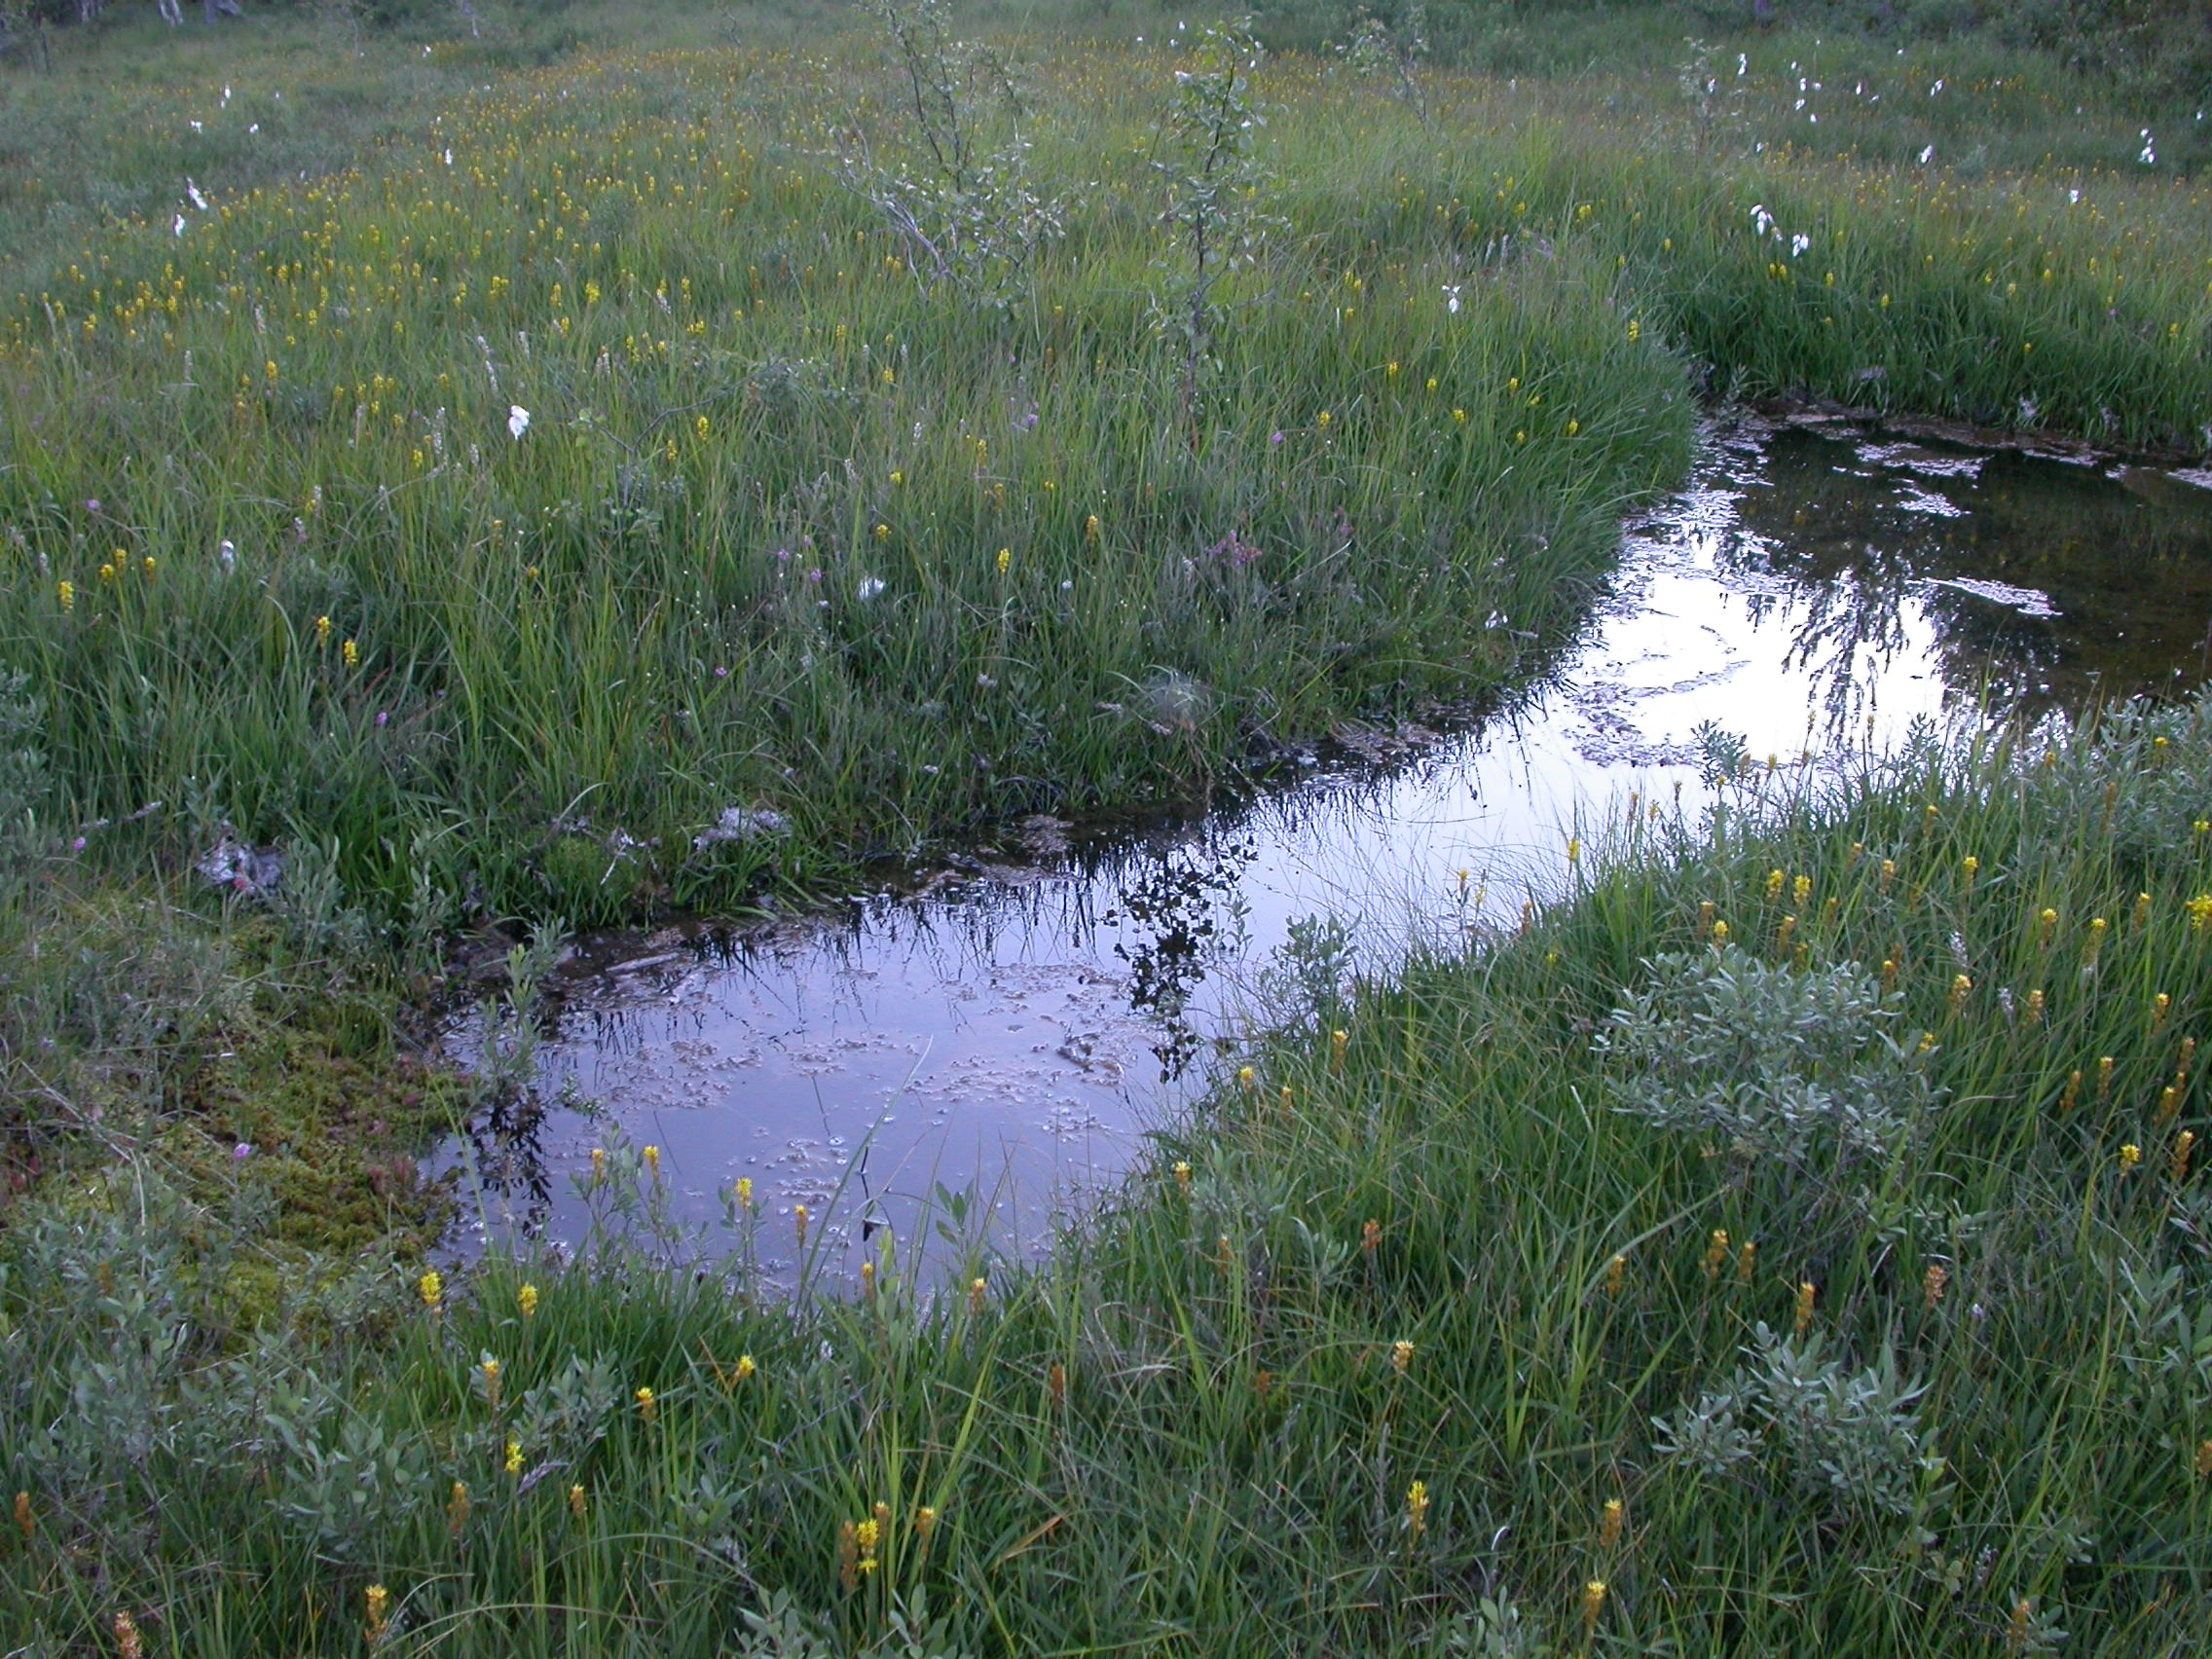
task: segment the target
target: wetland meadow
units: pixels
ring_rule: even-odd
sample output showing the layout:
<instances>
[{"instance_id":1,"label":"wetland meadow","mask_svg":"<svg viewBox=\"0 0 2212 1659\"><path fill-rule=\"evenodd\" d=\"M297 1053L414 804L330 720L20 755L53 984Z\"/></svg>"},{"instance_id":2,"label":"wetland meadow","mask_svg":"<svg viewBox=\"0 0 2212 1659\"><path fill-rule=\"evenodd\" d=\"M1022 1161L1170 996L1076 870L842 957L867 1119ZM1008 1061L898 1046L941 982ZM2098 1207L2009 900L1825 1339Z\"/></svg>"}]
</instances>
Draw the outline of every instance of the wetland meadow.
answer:
<instances>
[{"instance_id":1,"label":"wetland meadow","mask_svg":"<svg viewBox=\"0 0 2212 1659\"><path fill-rule=\"evenodd\" d=\"M1110 0L867 0L863 6L373 0L199 8L0 3L0 1652L10 1657L1246 1654L2199 1655L2212 1629L2212 25L2169 0L1257 7L1249 17Z\"/></svg>"}]
</instances>

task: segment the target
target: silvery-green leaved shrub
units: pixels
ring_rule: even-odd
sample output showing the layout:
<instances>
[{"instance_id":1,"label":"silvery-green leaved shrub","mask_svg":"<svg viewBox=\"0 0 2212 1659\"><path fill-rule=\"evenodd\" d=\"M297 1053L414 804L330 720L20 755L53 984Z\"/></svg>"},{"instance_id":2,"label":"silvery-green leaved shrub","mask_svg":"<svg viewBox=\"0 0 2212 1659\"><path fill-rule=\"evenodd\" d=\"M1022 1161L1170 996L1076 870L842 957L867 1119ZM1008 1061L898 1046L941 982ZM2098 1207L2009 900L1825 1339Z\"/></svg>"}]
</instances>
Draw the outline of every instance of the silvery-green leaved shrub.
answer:
<instances>
[{"instance_id":1,"label":"silvery-green leaved shrub","mask_svg":"<svg viewBox=\"0 0 2212 1659\"><path fill-rule=\"evenodd\" d=\"M1768 963L1732 944L1700 952L1662 955L1647 963L1647 983L1610 1015L1595 1046L1612 1058L1619 1110L1661 1126L1705 1138L1745 1161L1778 1161L1793 1169L1884 1160L1902 1150L1938 1101L1922 1064L1895 1036L1900 1004L1858 962L1803 970Z\"/></svg>"},{"instance_id":2,"label":"silvery-green leaved shrub","mask_svg":"<svg viewBox=\"0 0 2212 1659\"><path fill-rule=\"evenodd\" d=\"M1788 1337L1760 1322L1743 1362L1723 1387L1703 1392L1695 1403L1654 1422L1659 1453L1709 1479L1750 1472L1786 1479L1799 1493L1844 1519L1902 1518L1926 1512L1943 1498L1939 1484L1944 1467L1918 1411L1922 1386L1900 1375L1894 1354L1885 1351L1874 1364L1851 1372L1825 1351L1822 1336Z\"/></svg>"}]
</instances>

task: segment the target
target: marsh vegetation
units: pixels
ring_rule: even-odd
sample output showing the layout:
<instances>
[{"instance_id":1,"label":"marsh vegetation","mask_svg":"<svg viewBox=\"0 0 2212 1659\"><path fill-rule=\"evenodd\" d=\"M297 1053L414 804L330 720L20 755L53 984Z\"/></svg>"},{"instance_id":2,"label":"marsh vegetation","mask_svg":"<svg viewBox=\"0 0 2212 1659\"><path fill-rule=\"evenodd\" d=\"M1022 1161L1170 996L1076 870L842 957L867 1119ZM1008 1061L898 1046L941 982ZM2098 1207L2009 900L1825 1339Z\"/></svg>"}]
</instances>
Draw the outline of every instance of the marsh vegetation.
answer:
<instances>
[{"instance_id":1,"label":"marsh vegetation","mask_svg":"<svg viewBox=\"0 0 2212 1659\"><path fill-rule=\"evenodd\" d=\"M961 1199L834 1295L770 1295L749 1192L713 1241L673 1227L654 1151L609 1140L586 1186L600 1222L577 1256L426 1265L455 1195L417 1173L426 1141L526 1084L532 1003L567 927L803 902L875 860L924 862L1017 813L1119 814L1248 792L1297 744L1363 721L1469 719L1544 666L1607 578L1624 512L1680 479L1709 403L1772 396L2039 433L2186 462L2212 451L2212 211L2204 128L2183 15L2146 6L2102 45L1819 14L1751 30L1688 10L1226 19L1131 11L498 8L299 11L172 33L153 18L53 33L51 57L0 69L0 1078L10 1196L0 1257L0 1386L14 1524L0 1550L0 1603L24 1653L1297 1651L2187 1653L2206 1626L2212 1417L2198 1064L2212 918L2212 715L2193 701L1906 748L1845 772L1720 775L1712 811L1624 818L1556 905L1370 984L1316 972L1195 1119L1042 1265L1000 1261ZM473 1079L412 1058L424 1010L485 994L496 1038Z\"/></svg>"}]
</instances>

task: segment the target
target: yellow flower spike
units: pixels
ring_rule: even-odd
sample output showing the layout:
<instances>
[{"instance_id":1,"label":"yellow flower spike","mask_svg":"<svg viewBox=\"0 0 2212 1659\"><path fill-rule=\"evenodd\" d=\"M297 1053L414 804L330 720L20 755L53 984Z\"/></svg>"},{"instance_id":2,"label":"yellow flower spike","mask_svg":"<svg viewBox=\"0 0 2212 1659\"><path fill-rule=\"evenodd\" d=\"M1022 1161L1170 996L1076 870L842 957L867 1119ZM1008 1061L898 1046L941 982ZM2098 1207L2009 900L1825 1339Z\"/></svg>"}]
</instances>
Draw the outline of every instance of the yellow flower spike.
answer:
<instances>
[{"instance_id":1,"label":"yellow flower spike","mask_svg":"<svg viewBox=\"0 0 2212 1659\"><path fill-rule=\"evenodd\" d=\"M1895 879L1898 867L1893 860L1885 859L1881 862L1879 873L1879 890L1886 893Z\"/></svg>"},{"instance_id":2,"label":"yellow flower spike","mask_svg":"<svg viewBox=\"0 0 2212 1659\"><path fill-rule=\"evenodd\" d=\"M876 539L880 542L887 542L891 535L891 527L886 523L879 523L875 525L873 533Z\"/></svg>"},{"instance_id":3,"label":"yellow flower spike","mask_svg":"<svg viewBox=\"0 0 2212 1659\"><path fill-rule=\"evenodd\" d=\"M1795 1305L1794 1327L1797 1334L1802 1335L1810 1328L1814 1315L1818 1288L1811 1281L1801 1281L1796 1292Z\"/></svg>"},{"instance_id":4,"label":"yellow flower spike","mask_svg":"<svg viewBox=\"0 0 2212 1659\"><path fill-rule=\"evenodd\" d=\"M793 1206L794 1229L798 1248L803 1249L806 1243L809 1220L809 1209L804 1203L798 1203Z\"/></svg>"},{"instance_id":5,"label":"yellow flower spike","mask_svg":"<svg viewBox=\"0 0 2212 1659\"><path fill-rule=\"evenodd\" d=\"M348 638L342 645L342 657L345 667L350 670L358 669L360 661L360 651L356 641Z\"/></svg>"},{"instance_id":6,"label":"yellow flower spike","mask_svg":"<svg viewBox=\"0 0 2212 1659\"><path fill-rule=\"evenodd\" d=\"M36 1530L36 1520L28 1491L18 1491L16 1496L14 1507L15 1520L26 1545L34 1541Z\"/></svg>"},{"instance_id":7,"label":"yellow flower spike","mask_svg":"<svg viewBox=\"0 0 2212 1659\"><path fill-rule=\"evenodd\" d=\"M696 438L701 441L705 441L710 437L712 429L710 419L704 413L695 418L694 430Z\"/></svg>"},{"instance_id":8,"label":"yellow flower spike","mask_svg":"<svg viewBox=\"0 0 2212 1659\"><path fill-rule=\"evenodd\" d=\"M1632 318L1628 324L1627 337L1632 344L1638 342L1641 337L1641 323L1639 319ZM1671 238L1668 244L1671 249Z\"/></svg>"},{"instance_id":9,"label":"yellow flower spike","mask_svg":"<svg viewBox=\"0 0 2212 1659\"><path fill-rule=\"evenodd\" d=\"M1316 424L1318 427L1324 430L1331 424L1332 419L1331 412L1324 410L1318 413Z\"/></svg>"},{"instance_id":10,"label":"yellow flower spike","mask_svg":"<svg viewBox=\"0 0 2212 1659\"><path fill-rule=\"evenodd\" d=\"M753 1181L751 1177L740 1177L736 1185L735 1194L737 1204L749 1213L753 1208L755 1200Z\"/></svg>"},{"instance_id":11,"label":"yellow flower spike","mask_svg":"<svg viewBox=\"0 0 2212 1659\"><path fill-rule=\"evenodd\" d=\"M2149 919L2153 903L2152 897L2148 892L2139 893L2135 905L2133 917L2134 924L2138 929L2145 925Z\"/></svg>"},{"instance_id":12,"label":"yellow flower spike","mask_svg":"<svg viewBox=\"0 0 2212 1659\"><path fill-rule=\"evenodd\" d=\"M1726 919L1714 920L1712 931L1712 938L1715 945L1725 946L1730 937L1730 928Z\"/></svg>"},{"instance_id":13,"label":"yellow flower spike","mask_svg":"<svg viewBox=\"0 0 2212 1659\"><path fill-rule=\"evenodd\" d=\"M1963 1007L1971 995L1973 988L1973 982L1968 975L1961 973L1954 976L1949 992L1949 1005L1955 1011Z\"/></svg>"},{"instance_id":14,"label":"yellow flower spike","mask_svg":"<svg viewBox=\"0 0 2212 1659\"><path fill-rule=\"evenodd\" d=\"M1460 407L1455 407L1452 412L1452 418L1456 424L1465 424L1468 418L1465 409Z\"/></svg>"},{"instance_id":15,"label":"yellow flower spike","mask_svg":"<svg viewBox=\"0 0 2212 1659\"><path fill-rule=\"evenodd\" d=\"M643 1148L643 1157L652 1180L657 1183L660 1177L660 1166L661 1159L660 1150L657 1145L648 1144Z\"/></svg>"},{"instance_id":16,"label":"yellow flower spike","mask_svg":"<svg viewBox=\"0 0 2212 1659\"><path fill-rule=\"evenodd\" d=\"M478 1369L482 1378L488 1402L495 1411L498 1409L501 1387L501 1363L494 1356L488 1353L481 1357Z\"/></svg>"},{"instance_id":17,"label":"yellow flower spike","mask_svg":"<svg viewBox=\"0 0 2212 1659\"><path fill-rule=\"evenodd\" d=\"M657 1421L658 1404L654 1391L648 1386L642 1385L635 1390L634 1396L642 1419L648 1423Z\"/></svg>"},{"instance_id":18,"label":"yellow flower spike","mask_svg":"<svg viewBox=\"0 0 2212 1659\"><path fill-rule=\"evenodd\" d=\"M1619 1544L1625 1526L1625 1506L1621 1498L1606 1499L1603 1507L1598 1534L1598 1547L1602 1550L1611 1550Z\"/></svg>"},{"instance_id":19,"label":"yellow flower spike","mask_svg":"<svg viewBox=\"0 0 2212 1659\"><path fill-rule=\"evenodd\" d=\"M1401 364L1396 361L1391 361L1386 366L1386 378L1393 379L1399 378Z\"/></svg>"},{"instance_id":20,"label":"yellow flower spike","mask_svg":"<svg viewBox=\"0 0 2212 1659\"><path fill-rule=\"evenodd\" d=\"M595 1147L591 1152L592 1179L595 1185L603 1183L607 1176L607 1155L604 1148Z\"/></svg>"},{"instance_id":21,"label":"yellow flower spike","mask_svg":"<svg viewBox=\"0 0 2212 1659\"><path fill-rule=\"evenodd\" d=\"M926 1546L937 1523L938 1513L934 1506L924 1505L917 1509L914 1522L914 1530L918 1541Z\"/></svg>"},{"instance_id":22,"label":"yellow flower spike","mask_svg":"<svg viewBox=\"0 0 2212 1659\"><path fill-rule=\"evenodd\" d=\"M1330 1035L1331 1058L1331 1068L1334 1072L1342 1070L1348 1048L1348 1032L1343 1029L1333 1029Z\"/></svg>"},{"instance_id":23,"label":"yellow flower spike","mask_svg":"<svg viewBox=\"0 0 2212 1659\"><path fill-rule=\"evenodd\" d=\"M470 1496L466 1485L456 1480L452 1485L447 1512L451 1536L458 1539L465 1527L471 1508Z\"/></svg>"},{"instance_id":24,"label":"yellow flower spike","mask_svg":"<svg viewBox=\"0 0 2212 1659\"><path fill-rule=\"evenodd\" d=\"M2078 1106L2083 1074L2081 1070L2077 1069L2071 1072L2061 1094L2059 1105L2061 1112L2070 1112Z\"/></svg>"},{"instance_id":25,"label":"yellow flower spike","mask_svg":"<svg viewBox=\"0 0 2212 1659\"><path fill-rule=\"evenodd\" d=\"M1438 389L1439 386L1439 380L1435 377L1429 377L1425 383L1425 389L1432 392Z\"/></svg>"},{"instance_id":26,"label":"yellow flower spike","mask_svg":"<svg viewBox=\"0 0 2212 1659\"><path fill-rule=\"evenodd\" d=\"M1750 1284L1754 1275L1757 1245L1755 1240L1746 1240L1740 1247L1737 1260L1737 1278L1739 1283Z\"/></svg>"},{"instance_id":27,"label":"yellow flower spike","mask_svg":"<svg viewBox=\"0 0 2212 1659\"><path fill-rule=\"evenodd\" d=\"M876 1264L872 1261L864 1261L861 1265L861 1278L865 1297L873 1298L876 1288Z\"/></svg>"},{"instance_id":28,"label":"yellow flower spike","mask_svg":"<svg viewBox=\"0 0 2212 1659\"><path fill-rule=\"evenodd\" d=\"M1087 542L1094 545L1099 542L1101 534L1100 518L1095 514L1087 515L1085 526L1085 537Z\"/></svg>"},{"instance_id":29,"label":"yellow flower spike","mask_svg":"<svg viewBox=\"0 0 2212 1659\"><path fill-rule=\"evenodd\" d=\"M504 1461L504 1472L511 1477L518 1476L522 1473L525 1461L523 1449L519 1441L511 1439L506 1442Z\"/></svg>"},{"instance_id":30,"label":"yellow flower spike","mask_svg":"<svg viewBox=\"0 0 2212 1659\"><path fill-rule=\"evenodd\" d=\"M2101 1105L2109 1097L2116 1062L2114 1056L2107 1055L2100 1058L2098 1066L2098 1098Z\"/></svg>"},{"instance_id":31,"label":"yellow flower spike","mask_svg":"<svg viewBox=\"0 0 2212 1659\"><path fill-rule=\"evenodd\" d=\"M364 1603L371 1642L380 1638L385 1627L389 1599L388 1589L381 1583L372 1583L364 1590Z\"/></svg>"},{"instance_id":32,"label":"yellow flower spike","mask_svg":"<svg viewBox=\"0 0 2212 1659\"><path fill-rule=\"evenodd\" d=\"M1415 1479L1408 1489L1407 1504L1409 1532L1417 1541L1424 1532L1427 1513L1432 1502L1424 1480Z\"/></svg>"},{"instance_id":33,"label":"yellow flower spike","mask_svg":"<svg viewBox=\"0 0 2212 1659\"><path fill-rule=\"evenodd\" d=\"M1393 1370L1399 1374L1405 1374L1409 1369L1415 1353L1415 1346L1411 1341L1399 1340L1392 1345L1392 1360Z\"/></svg>"},{"instance_id":34,"label":"yellow flower spike","mask_svg":"<svg viewBox=\"0 0 2212 1659\"><path fill-rule=\"evenodd\" d=\"M418 1292L424 1306L433 1312L441 1311L443 1306L444 1282L439 1272L433 1269L423 1273L418 1281Z\"/></svg>"},{"instance_id":35,"label":"yellow flower spike","mask_svg":"<svg viewBox=\"0 0 2212 1659\"><path fill-rule=\"evenodd\" d=\"M1947 1268L1938 1263L1931 1263L1924 1273L1923 1280L1924 1306L1933 1312L1943 1300L1950 1276Z\"/></svg>"},{"instance_id":36,"label":"yellow flower spike","mask_svg":"<svg viewBox=\"0 0 2212 1659\"><path fill-rule=\"evenodd\" d=\"M2027 1020L2032 1024L2040 1024L2044 1019L2046 1012L2046 994L2040 987L2030 991L2025 1000L2024 1011Z\"/></svg>"},{"instance_id":37,"label":"yellow flower spike","mask_svg":"<svg viewBox=\"0 0 2212 1659\"><path fill-rule=\"evenodd\" d=\"M1571 438L1579 434L1580 426L1579 420L1570 420L1567 424L1566 430L1567 436Z\"/></svg>"},{"instance_id":38,"label":"yellow flower spike","mask_svg":"<svg viewBox=\"0 0 2212 1659\"><path fill-rule=\"evenodd\" d=\"M2120 1171L2124 1174L2138 1166L2141 1161L2141 1149L2136 1143L2125 1143L2120 1148L2119 1162Z\"/></svg>"},{"instance_id":39,"label":"yellow flower spike","mask_svg":"<svg viewBox=\"0 0 2212 1659\"><path fill-rule=\"evenodd\" d=\"M2169 1157L2168 1171L2169 1177L2176 1185L2188 1179L2193 1153L2196 1137L2194 1131L2185 1129L2179 1134Z\"/></svg>"},{"instance_id":40,"label":"yellow flower spike","mask_svg":"<svg viewBox=\"0 0 2212 1659\"><path fill-rule=\"evenodd\" d=\"M1627 1260L1624 1254L1616 1253L1608 1263L1604 1281L1605 1291L1608 1297L1617 1298L1625 1286Z\"/></svg>"},{"instance_id":41,"label":"yellow flower spike","mask_svg":"<svg viewBox=\"0 0 2212 1659\"><path fill-rule=\"evenodd\" d=\"M75 585L67 580L57 582L56 597L61 609L64 613L73 612L76 599Z\"/></svg>"},{"instance_id":42,"label":"yellow flower spike","mask_svg":"<svg viewBox=\"0 0 2212 1659\"><path fill-rule=\"evenodd\" d=\"M146 555L141 562L141 567L144 574L150 579L156 575L158 567L156 559L151 555Z\"/></svg>"},{"instance_id":43,"label":"yellow flower spike","mask_svg":"<svg viewBox=\"0 0 2212 1659\"><path fill-rule=\"evenodd\" d=\"M587 1501L585 1489L581 1484L571 1486L568 1495L568 1504L572 1516L580 1519L585 1515Z\"/></svg>"},{"instance_id":44,"label":"yellow flower spike","mask_svg":"<svg viewBox=\"0 0 2212 1659\"><path fill-rule=\"evenodd\" d=\"M1581 1606L1581 1618L1586 1633L1593 1631L1602 1616L1608 1592L1604 1580L1591 1579L1584 1586Z\"/></svg>"},{"instance_id":45,"label":"yellow flower spike","mask_svg":"<svg viewBox=\"0 0 2212 1659\"><path fill-rule=\"evenodd\" d=\"M969 1289L969 1309L972 1317L979 1317L984 1309L987 1293L987 1280L979 1275L972 1279Z\"/></svg>"},{"instance_id":46,"label":"yellow flower spike","mask_svg":"<svg viewBox=\"0 0 2212 1659\"><path fill-rule=\"evenodd\" d=\"M1379 1248L1382 1241L1382 1231L1380 1222L1372 1217L1363 1223L1361 1240L1361 1247L1364 1254L1372 1257Z\"/></svg>"},{"instance_id":47,"label":"yellow flower spike","mask_svg":"<svg viewBox=\"0 0 2212 1659\"><path fill-rule=\"evenodd\" d=\"M2174 1086L2169 1086L2163 1089L2154 1121L2160 1124L2170 1123L2180 1115L2181 1088Z\"/></svg>"},{"instance_id":48,"label":"yellow flower spike","mask_svg":"<svg viewBox=\"0 0 2212 1659\"><path fill-rule=\"evenodd\" d=\"M2153 1027L2162 1026L2170 1012L2171 1006L2171 997L2166 993L2161 992L2155 997L2153 1005Z\"/></svg>"},{"instance_id":49,"label":"yellow flower spike","mask_svg":"<svg viewBox=\"0 0 2212 1659\"><path fill-rule=\"evenodd\" d=\"M332 619L327 615L320 615L315 619L314 630L318 645L327 645L333 630Z\"/></svg>"},{"instance_id":50,"label":"yellow flower spike","mask_svg":"<svg viewBox=\"0 0 2212 1659\"><path fill-rule=\"evenodd\" d=\"M1730 1250L1730 1238L1726 1230L1720 1229L1712 1233L1703 1264L1703 1271L1709 1281L1714 1280L1728 1258Z\"/></svg>"},{"instance_id":51,"label":"yellow flower spike","mask_svg":"<svg viewBox=\"0 0 2212 1659\"><path fill-rule=\"evenodd\" d=\"M2185 907L2191 919L2191 932L2202 934L2212 929L2212 894L2198 896L2187 902Z\"/></svg>"},{"instance_id":52,"label":"yellow flower spike","mask_svg":"<svg viewBox=\"0 0 2212 1659\"><path fill-rule=\"evenodd\" d=\"M1190 1190L1193 1178L1192 1165L1186 1161L1177 1161L1173 1167L1172 1173L1179 1189L1187 1194Z\"/></svg>"},{"instance_id":53,"label":"yellow flower spike","mask_svg":"<svg viewBox=\"0 0 2212 1659\"><path fill-rule=\"evenodd\" d=\"M1800 909L1806 904L1812 893L1813 883L1811 877L1804 875L1795 876L1792 886L1794 901Z\"/></svg>"},{"instance_id":54,"label":"yellow flower spike","mask_svg":"<svg viewBox=\"0 0 2212 1659\"><path fill-rule=\"evenodd\" d=\"M1785 870L1776 867L1770 871L1765 884L1765 892L1768 900L1773 901L1779 899L1788 878Z\"/></svg>"}]
</instances>

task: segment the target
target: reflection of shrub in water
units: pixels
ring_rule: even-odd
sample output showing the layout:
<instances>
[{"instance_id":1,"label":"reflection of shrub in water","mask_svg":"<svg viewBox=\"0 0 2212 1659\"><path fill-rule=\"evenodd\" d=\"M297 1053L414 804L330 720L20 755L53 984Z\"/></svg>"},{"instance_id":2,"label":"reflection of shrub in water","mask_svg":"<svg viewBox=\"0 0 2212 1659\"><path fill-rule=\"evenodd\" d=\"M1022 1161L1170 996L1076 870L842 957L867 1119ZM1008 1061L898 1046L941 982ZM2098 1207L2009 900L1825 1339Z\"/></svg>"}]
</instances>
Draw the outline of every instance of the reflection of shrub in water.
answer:
<instances>
[{"instance_id":1,"label":"reflection of shrub in water","mask_svg":"<svg viewBox=\"0 0 2212 1659\"><path fill-rule=\"evenodd\" d=\"M1130 965L1129 999L1132 1007L1157 1018L1161 1034L1152 1050L1161 1062L1162 1082L1178 1077L1198 1051L1199 1036L1184 1013L1193 989L1203 979L1220 924L1213 911L1217 902L1234 889L1239 866L1253 856L1249 845L1216 848L1208 859L1191 862L1169 860L1122 894L1119 905L1100 918L1109 927L1127 919L1140 933L1116 946L1114 954Z\"/></svg>"}]
</instances>

